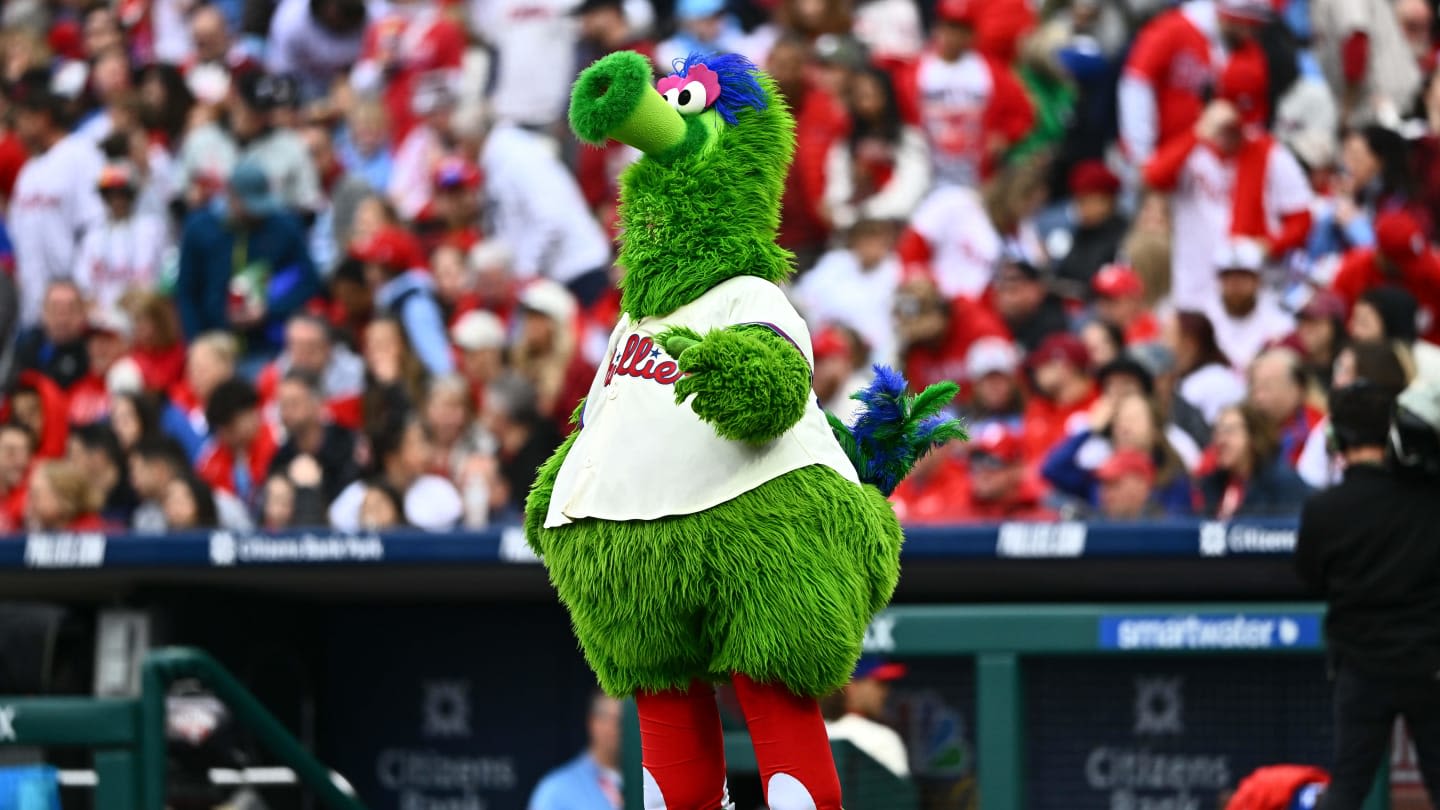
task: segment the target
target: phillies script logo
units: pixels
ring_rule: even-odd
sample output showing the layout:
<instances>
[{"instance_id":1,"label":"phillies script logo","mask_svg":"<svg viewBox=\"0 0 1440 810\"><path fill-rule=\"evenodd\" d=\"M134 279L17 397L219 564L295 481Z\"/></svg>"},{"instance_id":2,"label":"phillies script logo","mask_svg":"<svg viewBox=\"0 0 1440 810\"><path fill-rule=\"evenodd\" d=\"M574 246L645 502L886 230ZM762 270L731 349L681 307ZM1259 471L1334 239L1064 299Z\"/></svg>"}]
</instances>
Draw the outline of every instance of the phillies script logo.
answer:
<instances>
[{"instance_id":1,"label":"phillies script logo","mask_svg":"<svg viewBox=\"0 0 1440 810\"><path fill-rule=\"evenodd\" d=\"M605 383L608 386L616 375L633 377L652 380L664 385L670 385L680 379L683 375L674 361L668 359L656 363L662 354L661 349L657 348L651 338L633 334L628 337L624 348L612 362L606 374Z\"/></svg>"}]
</instances>

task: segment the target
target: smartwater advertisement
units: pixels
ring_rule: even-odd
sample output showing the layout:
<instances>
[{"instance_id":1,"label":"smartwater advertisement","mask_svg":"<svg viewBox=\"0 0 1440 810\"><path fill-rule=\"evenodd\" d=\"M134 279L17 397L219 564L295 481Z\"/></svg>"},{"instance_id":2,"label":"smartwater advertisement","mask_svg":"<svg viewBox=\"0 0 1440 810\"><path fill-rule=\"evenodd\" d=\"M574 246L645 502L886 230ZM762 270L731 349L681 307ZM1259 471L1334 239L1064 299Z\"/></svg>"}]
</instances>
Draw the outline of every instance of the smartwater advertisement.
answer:
<instances>
[{"instance_id":1,"label":"smartwater advertisement","mask_svg":"<svg viewBox=\"0 0 1440 810\"><path fill-rule=\"evenodd\" d=\"M586 712L594 680L582 659L559 606L511 605L428 608L362 608L347 616L328 636L326 710L322 710L322 757L350 780L370 810L524 810L534 785L546 771L576 756L585 745Z\"/></svg>"},{"instance_id":2,"label":"smartwater advertisement","mask_svg":"<svg viewBox=\"0 0 1440 810\"><path fill-rule=\"evenodd\" d=\"M1213 810L1221 795L1262 764L1303 763L1327 766L1330 756L1331 731L1328 685L1321 656L1234 655L1213 657L1131 656L1027 659L1025 668L1026 764L1027 806L1033 810ZM1260 627L1230 628L1258 644ZM1174 631L1182 641L1201 631ZM1269 638L1281 647L1273 627Z\"/></svg>"}]
</instances>

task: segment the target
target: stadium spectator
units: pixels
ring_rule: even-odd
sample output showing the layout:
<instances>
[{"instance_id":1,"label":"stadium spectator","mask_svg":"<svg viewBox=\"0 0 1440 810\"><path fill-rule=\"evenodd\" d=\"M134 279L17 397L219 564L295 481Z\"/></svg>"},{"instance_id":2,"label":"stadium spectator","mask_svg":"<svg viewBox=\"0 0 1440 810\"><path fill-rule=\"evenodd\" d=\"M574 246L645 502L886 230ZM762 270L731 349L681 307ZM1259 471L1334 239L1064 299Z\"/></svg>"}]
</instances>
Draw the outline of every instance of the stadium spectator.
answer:
<instances>
[{"instance_id":1,"label":"stadium spectator","mask_svg":"<svg viewBox=\"0 0 1440 810\"><path fill-rule=\"evenodd\" d=\"M363 356L366 366L366 384L361 403L362 427L370 431L378 403L386 403L402 410L408 410L422 401L428 376L425 368L408 345L402 323L393 318L383 317L372 320L367 326L363 335Z\"/></svg>"},{"instance_id":2,"label":"stadium spectator","mask_svg":"<svg viewBox=\"0 0 1440 810\"><path fill-rule=\"evenodd\" d=\"M562 433L568 433L570 416L589 389L595 371L581 355L575 331L576 301L562 285L540 278L522 289L519 300L519 332L511 349L511 367L534 387L537 398L536 407L540 416L550 420Z\"/></svg>"},{"instance_id":3,"label":"stadium spectator","mask_svg":"<svg viewBox=\"0 0 1440 810\"><path fill-rule=\"evenodd\" d=\"M436 375L449 374L453 369L453 360L447 340L443 316L435 295L432 277L426 268L426 260L417 239L407 231L397 227L386 227L352 248L352 256L364 263L365 281L375 292L375 305L403 325L406 341L429 373Z\"/></svg>"},{"instance_id":4,"label":"stadium spectator","mask_svg":"<svg viewBox=\"0 0 1440 810\"><path fill-rule=\"evenodd\" d=\"M962 447L957 443L936 448L916 462L910 473L892 492L890 500L897 516L904 525L947 525L975 519L967 499L958 496L968 492L971 479L961 455ZM972 436L987 435L982 431L972 429ZM969 452L974 453L976 449L973 443Z\"/></svg>"},{"instance_id":5,"label":"stadium spectator","mask_svg":"<svg viewBox=\"0 0 1440 810\"><path fill-rule=\"evenodd\" d=\"M21 371L36 371L63 388L68 388L88 373L88 356L86 347L87 325L86 307L82 291L74 281L62 279L49 283L45 290L39 323L23 332L17 337L15 347L15 367Z\"/></svg>"},{"instance_id":6,"label":"stadium spectator","mask_svg":"<svg viewBox=\"0 0 1440 810\"><path fill-rule=\"evenodd\" d=\"M167 393L169 400L161 415L161 429L179 442L191 460L198 458L202 444L209 431L206 419L206 410L213 393L219 385L235 376L239 347L233 335L221 332L212 332L200 336L191 343L187 355L184 379Z\"/></svg>"},{"instance_id":7,"label":"stadium spectator","mask_svg":"<svg viewBox=\"0 0 1440 810\"><path fill-rule=\"evenodd\" d=\"M1401 134L1382 125L1370 123L1348 132L1343 140L1341 153L1340 206L1337 216L1346 229L1357 236L1357 247L1368 247L1375 238L1375 227L1381 214L1408 210L1428 231L1433 224L1415 203L1418 198L1417 183L1410 146Z\"/></svg>"},{"instance_id":8,"label":"stadium spectator","mask_svg":"<svg viewBox=\"0 0 1440 810\"><path fill-rule=\"evenodd\" d=\"M1267 113L1265 65L1258 52L1234 58L1221 79L1218 98L1210 103L1192 131L1176 137L1145 166L1145 182L1153 189L1174 192L1171 200L1173 223L1172 301L1178 308L1197 309L1212 303L1217 294L1214 259L1216 247L1230 240L1249 244L1256 256L1245 261L1256 266L1281 259L1290 251L1303 245L1310 229L1311 190L1303 171L1291 152L1267 134L1263 126Z\"/></svg>"},{"instance_id":9,"label":"stadium spectator","mask_svg":"<svg viewBox=\"0 0 1440 810\"><path fill-rule=\"evenodd\" d=\"M109 424L115 434L122 451L127 455L141 440L159 435L159 427L160 411L153 395L146 392L122 392L116 394L113 399L109 416Z\"/></svg>"},{"instance_id":10,"label":"stadium spectator","mask_svg":"<svg viewBox=\"0 0 1440 810\"><path fill-rule=\"evenodd\" d=\"M1296 330L1293 336L1285 342L1293 345L1302 354L1308 374L1323 388L1328 389L1336 358L1344 346L1346 339L1346 307L1343 301L1327 290L1317 290L1296 315Z\"/></svg>"},{"instance_id":11,"label":"stadium spectator","mask_svg":"<svg viewBox=\"0 0 1440 810\"><path fill-rule=\"evenodd\" d=\"M120 307L129 317L132 329L130 351L127 357L137 365L140 371L144 389L151 392L165 392L183 379L186 360L186 351L178 315L173 301L159 290L133 291L120 302Z\"/></svg>"},{"instance_id":12,"label":"stadium spectator","mask_svg":"<svg viewBox=\"0 0 1440 810\"><path fill-rule=\"evenodd\" d=\"M19 532L24 528L28 480L36 443L35 434L25 426L16 422L2 422L0 426L0 528L7 534Z\"/></svg>"},{"instance_id":13,"label":"stadium spectator","mask_svg":"<svg viewBox=\"0 0 1440 810\"><path fill-rule=\"evenodd\" d=\"M826 155L845 133L847 122L842 103L815 80L810 64L815 55L811 40L795 34L789 34L777 39L764 63L796 119L796 154L787 174L781 209L781 221L777 241L781 246L795 254L797 270L803 272L809 269L827 245L830 233L819 209L823 196L823 175Z\"/></svg>"},{"instance_id":14,"label":"stadium spectator","mask_svg":"<svg viewBox=\"0 0 1440 810\"><path fill-rule=\"evenodd\" d=\"M264 172L269 190L279 205L291 213L312 215L320 208L320 191L316 167L303 140L295 130L277 124L279 111L296 103L294 83L285 77L249 72L238 77L228 108L228 122L238 148L238 158L242 164L253 163Z\"/></svg>"},{"instance_id":15,"label":"stadium spectator","mask_svg":"<svg viewBox=\"0 0 1440 810\"><path fill-rule=\"evenodd\" d=\"M8 418L24 425L37 436L35 455L37 459L58 459L64 455L69 428L65 393L49 378L38 372L26 370L20 372L10 390L8 405ZM0 407L0 419L7 418L4 409Z\"/></svg>"},{"instance_id":16,"label":"stadium spectator","mask_svg":"<svg viewBox=\"0 0 1440 810\"><path fill-rule=\"evenodd\" d=\"M444 478L429 473L434 455L433 446L419 420L402 416L398 424L391 424L367 436L373 463L372 474L403 495L403 522L426 531L435 532L452 530L459 523L463 512L461 497L453 484ZM368 485L357 481L344 488L330 506L328 512L330 526L341 531L354 531L361 528L361 512Z\"/></svg>"},{"instance_id":17,"label":"stadium spectator","mask_svg":"<svg viewBox=\"0 0 1440 810\"><path fill-rule=\"evenodd\" d=\"M896 234L893 223L883 220L865 219L854 224L847 234L848 247L829 251L795 283L791 293L792 299L813 329L827 323L841 324L858 332L871 348L873 361L883 363L893 362L895 351L895 331L892 315L895 293L902 270L894 251Z\"/></svg>"},{"instance_id":18,"label":"stadium spectator","mask_svg":"<svg viewBox=\"0 0 1440 810\"><path fill-rule=\"evenodd\" d=\"M873 376L869 359L869 349L855 331L839 326L823 327L812 335L812 353L815 361L812 387L822 408L850 424L861 405L850 397L867 385Z\"/></svg>"},{"instance_id":19,"label":"stadium spectator","mask_svg":"<svg viewBox=\"0 0 1440 810\"><path fill-rule=\"evenodd\" d=\"M389 186L385 191L388 199L402 219L411 221L422 215L434 196L434 174L439 165L449 154L456 139L454 116L459 101L450 76L443 72L418 77L411 105L417 120L406 136L398 141L394 157Z\"/></svg>"},{"instance_id":20,"label":"stadium spectator","mask_svg":"<svg viewBox=\"0 0 1440 810\"><path fill-rule=\"evenodd\" d=\"M920 100L921 122L926 133L937 180L941 183L975 187L988 178L1008 149L1026 137L1034 124L1034 109L1021 83L1009 65L977 50L976 27L980 20L982 3L971 0L942 0L936 7L936 20L932 36L932 48L921 56L915 71L915 91Z\"/></svg>"},{"instance_id":21,"label":"stadium spectator","mask_svg":"<svg viewBox=\"0 0 1440 810\"><path fill-rule=\"evenodd\" d=\"M1221 410L1244 399L1246 391L1244 379L1236 372L1234 366L1219 346L1210 319L1202 313L1181 311L1173 318L1170 341L1175 350L1180 378L1179 395L1200 411L1207 424L1213 425Z\"/></svg>"},{"instance_id":22,"label":"stadium spectator","mask_svg":"<svg viewBox=\"0 0 1440 810\"><path fill-rule=\"evenodd\" d=\"M156 216L134 211L140 182L135 168L127 163L109 163L102 170L96 184L106 210L104 220L87 230L79 245L74 271L76 284L85 291L92 305L102 310L118 307L123 297L132 289L142 290L152 287L159 277L163 255L169 240L166 223Z\"/></svg>"},{"instance_id":23,"label":"stadium spectator","mask_svg":"<svg viewBox=\"0 0 1440 810\"><path fill-rule=\"evenodd\" d=\"M1279 448L1282 457L1292 466L1297 463L1304 444L1310 432L1323 416L1320 410L1308 402L1309 384L1301 358L1292 350L1282 346L1265 351L1251 366L1249 374L1249 399L1272 423L1278 432Z\"/></svg>"},{"instance_id":24,"label":"stadium spectator","mask_svg":"<svg viewBox=\"0 0 1440 810\"><path fill-rule=\"evenodd\" d=\"M1049 288L1048 280L1039 268L1023 257L1010 255L1005 257L996 269L990 292L990 298L994 309L1015 341L1025 352L1034 351L1050 336L1068 332L1069 322L1063 300Z\"/></svg>"},{"instance_id":25,"label":"stadium spectator","mask_svg":"<svg viewBox=\"0 0 1440 810\"><path fill-rule=\"evenodd\" d=\"M1097 505L1096 516L1103 520L1122 521L1163 518L1167 512L1154 500L1155 464L1145 453L1133 450L1120 450L1107 459L1095 472L1097 483Z\"/></svg>"},{"instance_id":26,"label":"stadium spectator","mask_svg":"<svg viewBox=\"0 0 1440 810\"><path fill-rule=\"evenodd\" d=\"M711 54L737 50L742 42L742 32L727 12L725 3L721 0L679 0L675 7L675 18L679 29L674 36L659 43L656 48L656 62L667 67L677 60L683 60L691 53Z\"/></svg>"},{"instance_id":27,"label":"stadium spectator","mask_svg":"<svg viewBox=\"0 0 1440 810\"><path fill-rule=\"evenodd\" d=\"M301 101L308 102L321 99L330 91L336 79L344 76L360 57L367 20L367 8L363 0L280 0L270 20L265 55L265 68L271 74L296 76Z\"/></svg>"},{"instance_id":28,"label":"stadium spectator","mask_svg":"<svg viewBox=\"0 0 1440 810\"><path fill-rule=\"evenodd\" d=\"M25 73L9 91L17 135L31 156L19 173L6 213L6 227L14 245L16 283L19 290L19 324L29 327L41 319L43 299L52 281L73 276L79 241L87 229L103 220L105 212L95 186L105 161L92 140L70 132L69 114L53 87L49 71L38 69Z\"/></svg>"},{"instance_id":29,"label":"stadium spectator","mask_svg":"<svg viewBox=\"0 0 1440 810\"><path fill-rule=\"evenodd\" d=\"M198 477L214 490L232 493L248 506L256 504L277 448L273 433L261 418L259 396L252 385L244 380L234 379L219 383L204 407L210 434L197 459L196 468Z\"/></svg>"},{"instance_id":30,"label":"stadium spectator","mask_svg":"<svg viewBox=\"0 0 1440 810\"><path fill-rule=\"evenodd\" d=\"M421 414L423 423L436 452L430 469L451 481L460 491L464 500L464 524L469 528L482 528L487 524L498 472L493 453L494 439L484 433L475 417L474 405L469 394L469 386L463 378L454 375L431 380Z\"/></svg>"},{"instance_id":31,"label":"stadium spectator","mask_svg":"<svg viewBox=\"0 0 1440 810\"><path fill-rule=\"evenodd\" d=\"M359 527L366 531L383 531L403 528L407 525L405 519L404 499L399 491L382 479L371 479L365 483L363 496L360 507Z\"/></svg>"},{"instance_id":32,"label":"stadium spectator","mask_svg":"<svg viewBox=\"0 0 1440 810\"><path fill-rule=\"evenodd\" d=\"M932 277L944 296L978 299L991 281L995 265L1001 257L1002 241L983 205L980 195L972 189L941 185L928 195L913 214L897 245L906 279L925 274Z\"/></svg>"},{"instance_id":33,"label":"stadium spectator","mask_svg":"<svg viewBox=\"0 0 1440 810\"><path fill-rule=\"evenodd\" d=\"M262 370L255 383L264 403L274 401L281 381L296 373L315 379L322 395L326 416L339 425L353 429L360 425L360 399L364 384L365 362L344 344L336 342L329 325L321 318L306 314L292 317L285 326L284 345L280 355Z\"/></svg>"},{"instance_id":34,"label":"stadium spectator","mask_svg":"<svg viewBox=\"0 0 1440 810\"><path fill-rule=\"evenodd\" d=\"M1357 341L1385 342L1402 346L1406 364L1412 366L1413 376L1422 379L1440 379L1440 347L1427 341L1417 339L1417 324L1420 318L1414 298L1403 289L1395 287L1380 287L1368 291L1358 300L1352 310L1349 326L1351 337Z\"/></svg>"},{"instance_id":35,"label":"stadium spectator","mask_svg":"<svg viewBox=\"0 0 1440 810\"><path fill-rule=\"evenodd\" d=\"M1116 260L1130 224L1117 204L1121 181L1100 160L1080 161L1071 169L1068 180L1068 189L1071 195L1069 245L1055 263L1056 280L1065 287L1067 298L1087 298L1092 290L1096 274Z\"/></svg>"},{"instance_id":36,"label":"stadium spectator","mask_svg":"<svg viewBox=\"0 0 1440 810\"><path fill-rule=\"evenodd\" d=\"M192 338L210 330L231 331L245 338L248 364L258 364L276 349L283 325L318 289L318 278L308 252L304 230L298 218L282 210L269 185L264 168L249 160L238 164L229 178L228 206L223 214L209 209L199 211L189 218L181 235L176 300L185 334Z\"/></svg>"},{"instance_id":37,"label":"stadium spectator","mask_svg":"<svg viewBox=\"0 0 1440 810\"><path fill-rule=\"evenodd\" d=\"M102 424L90 424L77 427L70 433L67 460L81 472L87 483L101 499L98 514L107 527L128 527L133 513L139 502L138 497L130 484L125 456L115 432L109 426Z\"/></svg>"},{"instance_id":38,"label":"stadium spectator","mask_svg":"<svg viewBox=\"0 0 1440 810\"><path fill-rule=\"evenodd\" d=\"M1055 513L1043 504L1041 488L1028 471L1024 454L1024 444L1016 434L998 425L991 425L976 435L968 447L966 462L968 483L958 493L953 490L946 495L952 502L947 507L947 522L1046 521L1055 519Z\"/></svg>"},{"instance_id":39,"label":"stadium spectator","mask_svg":"<svg viewBox=\"0 0 1440 810\"><path fill-rule=\"evenodd\" d=\"M1372 119L1384 109L1400 110L1408 107L1422 82L1419 66L1402 33L1393 4L1376 0L1313 0L1309 16L1314 35L1315 51L1327 82L1341 103L1343 124Z\"/></svg>"},{"instance_id":40,"label":"stadium spectator","mask_svg":"<svg viewBox=\"0 0 1440 810\"><path fill-rule=\"evenodd\" d=\"M1416 219L1404 211L1392 211L1380 215L1376 222L1376 247L1372 249L1357 249L1345 255L1333 281L1333 290L1349 308L1367 291L1382 286L1398 286L1404 288L1430 314L1428 319L1431 323L1424 335L1431 341L1440 341L1440 326L1434 323L1440 315L1440 252L1427 242L1425 233Z\"/></svg>"},{"instance_id":41,"label":"stadium spectator","mask_svg":"<svg viewBox=\"0 0 1440 810\"><path fill-rule=\"evenodd\" d=\"M864 220L903 220L909 217L924 197L931 183L931 166L923 133L908 124L902 116L891 76L879 67L867 66L856 73L847 85L845 99L851 125L848 137L833 144L826 159L824 212L833 228L845 230Z\"/></svg>"},{"instance_id":42,"label":"stadium spectator","mask_svg":"<svg viewBox=\"0 0 1440 810\"><path fill-rule=\"evenodd\" d=\"M904 741L896 731L883 723L891 684L907 675L907 668L902 664L887 661L875 655L865 655L858 661L850 681L838 692L837 699L822 700L822 712L826 720L826 728L831 741L847 741L898 777L908 778L910 774L908 755Z\"/></svg>"},{"instance_id":43,"label":"stadium spectator","mask_svg":"<svg viewBox=\"0 0 1440 810\"><path fill-rule=\"evenodd\" d=\"M1406 369L1392 344L1376 341L1355 341L1345 346L1337 355L1327 392L1354 385L1362 381L1366 384L1401 391L1412 381L1412 374ZM1328 414L1312 428L1296 465L1297 472L1307 485L1317 490L1322 490L1341 481L1343 472L1340 459L1332 454L1329 416Z\"/></svg>"},{"instance_id":44,"label":"stadium spectator","mask_svg":"<svg viewBox=\"0 0 1440 810\"><path fill-rule=\"evenodd\" d=\"M1309 491L1281 453L1278 432L1270 417L1253 404L1243 403L1227 407L1221 411L1214 429L1215 470L1198 481L1198 502L1206 516L1222 520L1237 518L1294 515Z\"/></svg>"},{"instance_id":45,"label":"stadium spectator","mask_svg":"<svg viewBox=\"0 0 1440 810\"><path fill-rule=\"evenodd\" d=\"M1101 368L1120 357L1125 349L1124 333L1121 328L1101 320L1091 320L1080 327L1079 337L1086 349L1092 368Z\"/></svg>"},{"instance_id":46,"label":"stadium spectator","mask_svg":"<svg viewBox=\"0 0 1440 810\"><path fill-rule=\"evenodd\" d=\"M450 330L451 339L459 353L458 370L469 388L470 402L478 414L483 401L483 394L486 387L500 376L504 368L506 337L504 324L493 314L484 310L474 310L461 316Z\"/></svg>"},{"instance_id":47,"label":"stadium spectator","mask_svg":"<svg viewBox=\"0 0 1440 810\"><path fill-rule=\"evenodd\" d=\"M1086 372L1090 361L1084 345L1074 335L1057 334L1051 336L1027 357L1026 364L1033 377L1035 393L1027 402L1022 424L1026 458L1040 459L1067 436L1084 429L1088 424L1087 414L1098 396L1095 384Z\"/></svg>"},{"instance_id":48,"label":"stadium spectator","mask_svg":"<svg viewBox=\"0 0 1440 810\"><path fill-rule=\"evenodd\" d=\"M620 762L621 705L619 701L598 692L591 697L587 718L587 747L583 752L565 764L550 771L539 781L529 799L526 810L618 810L622 805Z\"/></svg>"},{"instance_id":49,"label":"stadium spectator","mask_svg":"<svg viewBox=\"0 0 1440 810\"><path fill-rule=\"evenodd\" d=\"M292 470L301 459L307 459L318 468L319 473L313 486L318 488L325 504L332 502L342 490L359 476L356 454L355 433L327 418L321 381L311 373L293 368L278 385L275 393L280 423L286 437L269 462L268 477L286 476L293 483L308 476L296 476Z\"/></svg>"},{"instance_id":50,"label":"stadium spectator","mask_svg":"<svg viewBox=\"0 0 1440 810\"><path fill-rule=\"evenodd\" d=\"M103 501L103 493L94 486L79 466L67 461L51 460L36 465L30 473L26 502L26 524L28 530L40 532L100 531L106 526L98 513Z\"/></svg>"},{"instance_id":51,"label":"stadium spectator","mask_svg":"<svg viewBox=\"0 0 1440 810\"><path fill-rule=\"evenodd\" d=\"M1263 260L1262 249L1257 243L1247 240L1236 240L1223 245L1213 260L1214 275L1219 278L1219 295L1207 301L1205 311L1213 328L1217 345L1227 358L1239 368L1247 367L1265 346L1288 336L1294 329L1294 318L1283 310L1273 294L1262 285Z\"/></svg>"},{"instance_id":52,"label":"stadium spectator","mask_svg":"<svg viewBox=\"0 0 1440 810\"><path fill-rule=\"evenodd\" d=\"M73 425L86 425L100 421L108 415L111 401L111 392L119 380L133 368L136 379L134 387L137 391L144 386L139 367L127 359L133 327L125 313L114 310L95 310L90 315L86 341L87 373L73 384L67 392L67 419Z\"/></svg>"},{"instance_id":53,"label":"stadium spectator","mask_svg":"<svg viewBox=\"0 0 1440 810\"><path fill-rule=\"evenodd\" d=\"M894 318L900 358L907 380L918 389L943 380L966 382L965 366L970 347L981 337L1008 337L1004 325L984 308L965 298L945 299L933 280L923 275L902 280L894 296Z\"/></svg>"},{"instance_id":54,"label":"stadium spectator","mask_svg":"<svg viewBox=\"0 0 1440 810\"><path fill-rule=\"evenodd\" d=\"M479 191L483 180L479 167L465 157L444 157L436 163L431 173L431 197L414 217L416 230L421 236L424 247L431 252L443 244L457 248L462 254L481 240Z\"/></svg>"},{"instance_id":55,"label":"stadium spectator","mask_svg":"<svg viewBox=\"0 0 1440 810\"><path fill-rule=\"evenodd\" d=\"M493 511L503 519L517 519L536 471L561 443L561 433L550 419L544 418L539 411L536 391L528 381L511 373L495 381L486 389L482 425L496 440L496 454L500 475L499 485L491 496L491 504L505 504Z\"/></svg>"},{"instance_id":56,"label":"stadium spectator","mask_svg":"<svg viewBox=\"0 0 1440 810\"><path fill-rule=\"evenodd\" d=\"M1125 345L1139 344L1156 339L1160 333L1160 325L1155 313L1146 307L1144 283L1131 267L1120 264L1109 264L1099 269L1094 275L1091 285L1094 298L1095 314L1100 321L1116 326L1122 330Z\"/></svg>"},{"instance_id":57,"label":"stadium spectator","mask_svg":"<svg viewBox=\"0 0 1440 810\"><path fill-rule=\"evenodd\" d=\"M989 424L998 424L1010 431L1018 432L1021 428L1025 404L1024 392L1018 376L1021 365L1021 353L1011 341L997 337L985 337L974 342L966 356L965 376L971 383L971 396L962 403L962 415L971 432L979 435Z\"/></svg>"},{"instance_id":58,"label":"stadium spectator","mask_svg":"<svg viewBox=\"0 0 1440 810\"><path fill-rule=\"evenodd\" d=\"M1144 392L1132 392L1124 395L1107 395L1097 401L1089 416L1090 426L1066 439L1049 454L1042 467L1042 475L1059 492L1078 499L1093 509L1101 508L1102 482L1100 471L1111 458L1127 453L1139 453L1149 464L1147 485L1153 489L1154 507L1167 516L1188 516L1192 511L1192 491L1185 464L1166 436L1166 427L1155 403ZM1126 466L1125 472L1135 471Z\"/></svg>"},{"instance_id":59,"label":"stadium spectator","mask_svg":"<svg viewBox=\"0 0 1440 810\"><path fill-rule=\"evenodd\" d=\"M208 485L194 475L186 474L171 480L165 489L163 499L163 513L167 531L181 531L216 528L221 526L215 499L215 494Z\"/></svg>"},{"instance_id":60,"label":"stadium spectator","mask_svg":"<svg viewBox=\"0 0 1440 810\"><path fill-rule=\"evenodd\" d=\"M440 76L451 82L457 78L461 67L466 38L463 28L444 12L440 4L431 0L400 0L370 19L365 30L360 58L351 71L351 84L360 94L379 93L385 102L396 142L402 142L418 121L412 102L426 77Z\"/></svg>"}]
</instances>

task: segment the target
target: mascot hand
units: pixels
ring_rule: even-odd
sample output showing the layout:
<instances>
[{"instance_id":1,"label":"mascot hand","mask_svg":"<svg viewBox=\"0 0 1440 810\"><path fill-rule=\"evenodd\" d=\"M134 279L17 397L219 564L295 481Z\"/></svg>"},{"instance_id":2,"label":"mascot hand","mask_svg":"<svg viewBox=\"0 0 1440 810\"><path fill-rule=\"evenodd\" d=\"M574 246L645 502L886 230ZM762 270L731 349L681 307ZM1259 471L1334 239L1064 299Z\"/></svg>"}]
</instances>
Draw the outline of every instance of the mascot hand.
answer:
<instances>
[{"instance_id":1,"label":"mascot hand","mask_svg":"<svg viewBox=\"0 0 1440 810\"><path fill-rule=\"evenodd\" d=\"M658 341L675 360L685 376L675 384L677 404L691 398L690 407L724 438L760 444L777 438L796 424L804 414L810 394L810 369L796 345L767 327L747 325L712 331L703 337L688 329L673 329L658 336Z\"/></svg>"}]
</instances>

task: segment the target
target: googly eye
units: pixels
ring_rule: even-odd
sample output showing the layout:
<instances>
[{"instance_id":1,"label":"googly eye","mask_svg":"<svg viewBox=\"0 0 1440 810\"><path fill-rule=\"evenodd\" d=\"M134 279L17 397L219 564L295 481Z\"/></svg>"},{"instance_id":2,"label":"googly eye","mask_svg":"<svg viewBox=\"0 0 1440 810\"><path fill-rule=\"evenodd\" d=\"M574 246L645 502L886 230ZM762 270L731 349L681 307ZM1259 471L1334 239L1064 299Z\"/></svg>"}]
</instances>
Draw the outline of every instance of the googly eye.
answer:
<instances>
[{"instance_id":1,"label":"googly eye","mask_svg":"<svg viewBox=\"0 0 1440 810\"><path fill-rule=\"evenodd\" d=\"M673 87L664 91L662 94L668 104L673 108L679 109L678 97L680 93L680 88Z\"/></svg>"},{"instance_id":2,"label":"googly eye","mask_svg":"<svg viewBox=\"0 0 1440 810\"><path fill-rule=\"evenodd\" d=\"M680 112L686 115L697 115L706 109L708 98L705 86L700 81L690 81L681 88L668 91L676 94L671 104Z\"/></svg>"}]
</instances>

